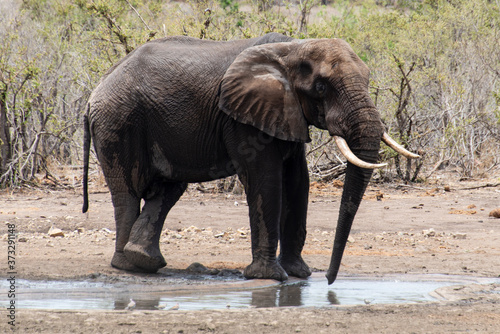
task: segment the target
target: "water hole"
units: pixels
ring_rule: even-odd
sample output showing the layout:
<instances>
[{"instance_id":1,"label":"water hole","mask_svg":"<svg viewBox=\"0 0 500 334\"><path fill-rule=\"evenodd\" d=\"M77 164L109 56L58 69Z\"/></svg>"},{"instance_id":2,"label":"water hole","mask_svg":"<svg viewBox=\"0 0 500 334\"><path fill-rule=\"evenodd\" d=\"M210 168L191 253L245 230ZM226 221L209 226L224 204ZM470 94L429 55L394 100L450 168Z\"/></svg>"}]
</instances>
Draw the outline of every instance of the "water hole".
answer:
<instances>
[{"instance_id":1,"label":"water hole","mask_svg":"<svg viewBox=\"0 0 500 334\"><path fill-rule=\"evenodd\" d=\"M336 305L413 303L436 300L431 293L438 288L451 285L477 283L473 278L446 276L448 275L419 275L415 276L401 275L378 277L342 277L329 287L323 273L314 273L308 280L289 279L285 284L270 280L245 280L241 279L215 282L207 279L201 275L193 279L170 285L167 280L160 284L153 284L145 282L104 282L88 280L82 281L41 281L20 279L16 280L16 307L24 309L68 310L84 309L105 310L124 310L132 298L136 304L135 309L144 310L154 310L161 306L168 310L176 305L183 310L199 310L259 307L326 307ZM0 304L2 308L8 306L7 294L2 293ZM2 279L0 287L3 291L7 291L10 284L7 279Z\"/></svg>"}]
</instances>

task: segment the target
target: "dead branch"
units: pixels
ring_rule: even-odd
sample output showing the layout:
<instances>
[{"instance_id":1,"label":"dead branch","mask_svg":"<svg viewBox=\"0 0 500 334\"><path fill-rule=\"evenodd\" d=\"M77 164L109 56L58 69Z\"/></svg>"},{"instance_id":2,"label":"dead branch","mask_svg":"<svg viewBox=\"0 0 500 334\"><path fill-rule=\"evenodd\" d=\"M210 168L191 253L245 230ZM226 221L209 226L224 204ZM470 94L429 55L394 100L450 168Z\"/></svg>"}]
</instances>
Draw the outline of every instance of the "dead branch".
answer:
<instances>
[{"instance_id":1,"label":"dead branch","mask_svg":"<svg viewBox=\"0 0 500 334\"><path fill-rule=\"evenodd\" d=\"M487 183L482 185L470 187L460 188L457 190L471 190L485 188L494 187L492 188L500 186L500 183Z\"/></svg>"}]
</instances>

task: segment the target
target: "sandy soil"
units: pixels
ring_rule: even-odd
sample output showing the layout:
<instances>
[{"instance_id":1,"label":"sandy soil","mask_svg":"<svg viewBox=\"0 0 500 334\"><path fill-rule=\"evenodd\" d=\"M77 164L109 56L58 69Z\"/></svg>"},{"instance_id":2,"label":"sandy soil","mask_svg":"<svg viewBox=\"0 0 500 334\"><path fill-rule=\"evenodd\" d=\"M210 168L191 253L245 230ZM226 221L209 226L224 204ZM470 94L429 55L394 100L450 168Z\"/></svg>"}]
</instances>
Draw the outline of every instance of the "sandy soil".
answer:
<instances>
[{"instance_id":1,"label":"sandy soil","mask_svg":"<svg viewBox=\"0 0 500 334\"><path fill-rule=\"evenodd\" d=\"M169 265L155 275L138 275L118 271L109 265L114 247L115 230L110 196L105 188L94 185L91 189L89 214L81 214L82 190L32 190L4 191L0 193L0 220L2 227L0 244L2 277L7 277L8 224L14 224L18 233L16 245L16 278L45 279L89 279L98 276L149 282L198 261L209 268L242 270L250 261L250 246L247 208L244 196L202 193L191 187L168 216L161 239L161 249ZM372 185L367 192L355 221L341 269L341 275L431 274L447 274L495 278L500 277L500 219L489 217L490 211L500 207L500 186L497 179L425 186ZM208 311L146 311L55 311L18 309L16 315L16 329L21 333L236 333L252 332L257 333L448 333L469 332L500 333L500 284L485 284L449 289L443 292L447 300L419 304L344 306L324 308L267 308ZM314 271L324 271L328 268L341 191L339 187L314 184L311 188L307 239L303 257ZM49 228L59 228L64 236L50 237ZM6 318L2 316L0 331L10 330Z\"/></svg>"}]
</instances>

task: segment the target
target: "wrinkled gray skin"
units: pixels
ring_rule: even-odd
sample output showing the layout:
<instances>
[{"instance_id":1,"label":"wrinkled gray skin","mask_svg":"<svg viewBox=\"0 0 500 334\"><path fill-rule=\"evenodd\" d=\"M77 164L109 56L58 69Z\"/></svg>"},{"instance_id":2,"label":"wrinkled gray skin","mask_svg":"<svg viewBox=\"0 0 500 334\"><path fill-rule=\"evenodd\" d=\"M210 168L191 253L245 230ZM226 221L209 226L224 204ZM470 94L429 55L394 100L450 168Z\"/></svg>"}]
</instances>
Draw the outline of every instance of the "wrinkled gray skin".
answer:
<instances>
[{"instance_id":1,"label":"wrinkled gray skin","mask_svg":"<svg viewBox=\"0 0 500 334\"><path fill-rule=\"evenodd\" d=\"M117 231L115 253L111 263L114 267L131 271L155 272L166 264L159 248L159 238L167 214L186 189L188 183L208 181L237 174L244 186L249 206L253 260L243 274L248 278L270 278L285 281L288 276L307 277L312 273L301 256L306 236L306 222L309 183L304 144L309 141L308 126L312 125L346 139L352 151L366 162L376 162L383 129L379 114L368 94L369 70L345 41L334 39L298 41L273 33L259 38L227 42L206 41L185 37L162 38L145 44L128 55L109 70L90 97L85 122L84 213L88 208L87 182L89 149L91 137L112 197ZM327 276L330 284L335 280L352 222L372 173L348 163L331 263ZM146 201L141 211L140 200ZM280 243L279 257L275 256Z\"/></svg>"}]
</instances>

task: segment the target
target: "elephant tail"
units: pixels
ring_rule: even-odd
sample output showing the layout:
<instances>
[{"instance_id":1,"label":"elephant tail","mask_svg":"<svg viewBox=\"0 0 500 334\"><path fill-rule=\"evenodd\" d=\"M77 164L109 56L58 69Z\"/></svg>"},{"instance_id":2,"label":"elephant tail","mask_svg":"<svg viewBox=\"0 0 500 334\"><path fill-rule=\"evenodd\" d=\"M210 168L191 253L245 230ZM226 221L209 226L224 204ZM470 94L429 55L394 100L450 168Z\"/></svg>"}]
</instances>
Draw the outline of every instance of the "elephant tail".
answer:
<instances>
[{"instance_id":1,"label":"elephant tail","mask_svg":"<svg viewBox=\"0 0 500 334\"><path fill-rule=\"evenodd\" d=\"M90 151L91 139L89 123L88 116L86 113L84 116L84 134L83 151L84 149L83 158L83 203L82 212L85 213L87 212L89 206L88 201L88 177L89 163Z\"/></svg>"}]
</instances>

